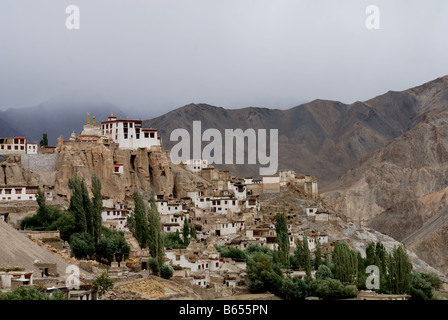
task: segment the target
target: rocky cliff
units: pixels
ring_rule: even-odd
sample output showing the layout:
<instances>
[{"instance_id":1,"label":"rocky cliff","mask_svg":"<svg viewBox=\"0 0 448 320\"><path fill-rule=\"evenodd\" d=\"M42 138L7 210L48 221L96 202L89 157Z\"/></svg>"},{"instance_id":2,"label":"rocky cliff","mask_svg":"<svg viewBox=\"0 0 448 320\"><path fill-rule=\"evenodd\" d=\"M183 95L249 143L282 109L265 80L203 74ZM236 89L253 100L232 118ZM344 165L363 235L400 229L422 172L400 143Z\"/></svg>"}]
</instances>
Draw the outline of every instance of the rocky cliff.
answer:
<instances>
[{"instance_id":1,"label":"rocky cliff","mask_svg":"<svg viewBox=\"0 0 448 320\"><path fill-rule=\"evenodd\" d=\"M372 228L388 235L404 243L429 264L448 273L448 249L447 245L448 211L448 102L445 109L426 109L427 112L413 128L391 142L386 146L364 158L357 167L349 171L323 193L322 197L337 210L341 211L356 222L360 221Z\"/></svg>"}]
</instances>

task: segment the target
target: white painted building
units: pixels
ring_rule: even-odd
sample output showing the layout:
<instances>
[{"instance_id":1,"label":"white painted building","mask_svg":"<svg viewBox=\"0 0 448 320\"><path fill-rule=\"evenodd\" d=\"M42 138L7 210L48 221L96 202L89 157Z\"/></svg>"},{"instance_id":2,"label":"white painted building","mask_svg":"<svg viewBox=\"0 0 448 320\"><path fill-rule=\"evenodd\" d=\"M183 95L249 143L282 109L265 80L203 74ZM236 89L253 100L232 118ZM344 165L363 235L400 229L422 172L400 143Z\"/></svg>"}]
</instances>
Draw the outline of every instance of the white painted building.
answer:
<instances>
[{"instance_id":1,"label":"white painted building","mask_svg":"<svg viewBox=\"0 0 448 320\"><path fill-rule=\"evenodd\" d=\"M0 138L0 155L17 154L37 154L38 147L36 143L27 143L26 137L15 137L13 138Z\"/></svg>"},{"instance_id":2,"label":"white painted building","mask_svg":"<svg viewBox=\"0 0 448 320\"><path fill-rule=\"evenodd\" d=\"M197 173L201 172L202 170L203 169L208 167L208 160L204 159L186 159L188 160L183 160L182 162L186 170L188 170L192 172Z\"/></svg>"},{"instance_id":3,"label":"white painted building","mask_svg":"<svg viewBox=\"0 0 448 320\"><path fill-rule=\"evenodd\" d=\"M150 148L153 146L160 146L161 144L160 137L158 137L158 130L156 129L142 128L142 120L133 120L125 119L127 120L118 119L112 114L108 118L108 120L101 123L102 135L112 138L114 142L118 143L120 148L125 149Z\"/></svg>"},{"instance_id":4,"label":"white painted building","mask_svg":"<svg viewBox=\"0 0 448 320\"><path fill-rule=\"evenodd\" d=\"M172 214L166 214L160 215L161 222L163 231L167 233L174 233L179 230L179 233L182 233L183 228L185 221L185 219L188 219L188 215L176 213Z\"/></svg>"},{"instance_id":5,"label":"white painted building","mask_svg":"<svg viewBox=\"0 0 448 320\"><path fill-rule=\"evenodd\" d=\"M37 143L27 143L27 154L37 154L38 147Z\"/></svg>"},{"instance_id":6,"label":"white painted building","mask_svg":"<svg viewBox=\"0 0 448 320\"><path fill-rule=\"evenodd\" d=\"M219 259L201 258L191 258L191 254L183 250L166 250L165 253L166 258L170 260L172 265L178 265L184 268L190 268L192 272L205 271L218 271L222 263Z\"/></svg>"},{"instance_id":7,"label":"white painted building","mask_svg":"<svg viewBox=\"0 0 448 320\"><path fill-rule=\"evenodd\" d=\"M223 236L235 234L237 233L245 230L245 225L244 221L227 221L225 222L218 222L216 223L215 232L216 236Z\"/></svg>"},{"instance_id":8,"label":"white painted building","mask_svg":"<svg viewBox=\"0 0 448 320\"><path fill-rule=\"evenodd\" d=\"M315 217L315 216L317 212L317 208L315 207L307 207L306 210L306 216L309 217Z\"/></svg>"},{"instance_id":9,"label":"white painted building","mask_svg":"<svg viewBox=\"0 0 448 320\"><path fill-rule=\"evenodd\" d=\"M188 211L183 209L183 204L179 202L171 202L168 200L157 200L156 203L157 209L160 215L168 215Z\"/></svg>"},{"instance_id":10,"label":"white painted building","mask_svg":"<svg viewBox=\"0 0 448 320\"><path fill-rule=\"evenodd\" d=\"M122 231L128 231L127 225L127 221L128 217L132 212L131 210L128 210L124 204L118 204L120 203L113 204L113 200L110 199L109 201L103 199L103 207L101 216L102 218L102 224L108 228L117 230Z\"/></svg>"},{"instance_id":11,"label":"white painted building","mask_svg":"<svg viewBox=\"0 0 448 320\"><path fill-rule=\"evenodd\" d=\"M234 213L238 213L240 212L239 203L238 199L229 197L211 197L210 200L211 204L210 208L212 212L215 212L220 213L226 215L229 210L230 210Z\"/></svg>"},{"instance_id":12,"label":"white painted building","mask_svg":"<svg viewBox=\"0 0 448 320\"><path fill-rule=\"evenodd\" d=\"M38 190L38 186L2 186L0 189L0 201L35 201L37 196Z\"/></svg>"},{"instance_id":13,"label":"white painted building","mask_svg":"<svg viewBox=\"0 0 448 320\"><path fill-rule=\"evenodd\" d=\"M280 191L280 176L276 175L271 175L269 176L262 176L263 193L279 193Z\"/></svg>"}]
</instances>

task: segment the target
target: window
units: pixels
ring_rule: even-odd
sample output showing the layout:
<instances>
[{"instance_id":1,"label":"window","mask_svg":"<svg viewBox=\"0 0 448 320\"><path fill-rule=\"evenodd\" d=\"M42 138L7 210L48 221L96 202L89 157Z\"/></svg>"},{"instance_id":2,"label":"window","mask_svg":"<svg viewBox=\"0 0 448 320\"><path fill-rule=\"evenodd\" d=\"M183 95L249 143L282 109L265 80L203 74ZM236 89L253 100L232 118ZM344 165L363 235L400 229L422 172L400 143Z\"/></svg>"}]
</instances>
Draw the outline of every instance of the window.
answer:
<instances>
[{"instance_id":1,"label":"window","mask_svg":"<svg viewBox=\"0 0 448 320\"><path fill-rule=\"evenodd\" d=\"M124 135L124 139L127 139L128 138L128 134L126 132Z\"/></svg>"},{"instance_id":2,"label":"window","mask_svg":"<svg viewBox=\"0 0 448 320\"><path fill-rule=\"evenodd\" d=\"M22 189L15 189L15 193L18 194L22 194Z\"/></svg>"},{"instance_id":3,"label":"window","mask_svg":"<svg viewBox=\"0 0 448 320\"><path fill-rule=\"evenodd\" d=\"M132 128L133 128L133 123L129 123L129 127Z\"/></svg>"},{"instance_id":4,"label":"window","mask_svg":"<svg viewBox=\"0 0 448 320\"><path fill-rule=\"evenodd\" d=\"M3 189L5 190L5 194L11 194L11 189Z\"/></svg>"},{"instance_id":5,"label":"window","mask_svg":"<svg viewBox=\"0 0 448 320\"><path fill-rule=\"evenodd\" d=\"M145 138L149 138L149 133L145 132L144 135Z\"/></svg>"},{"instance_id":6,"label":"window","mask_svg":"<svg viewBox=\"0 0 448 320\"><path fill-rule=\"evenodd\" d=\"M155 133L153 132L150 133L150 138L154 138L155 137Z\"/></svg>"}]
</instances>

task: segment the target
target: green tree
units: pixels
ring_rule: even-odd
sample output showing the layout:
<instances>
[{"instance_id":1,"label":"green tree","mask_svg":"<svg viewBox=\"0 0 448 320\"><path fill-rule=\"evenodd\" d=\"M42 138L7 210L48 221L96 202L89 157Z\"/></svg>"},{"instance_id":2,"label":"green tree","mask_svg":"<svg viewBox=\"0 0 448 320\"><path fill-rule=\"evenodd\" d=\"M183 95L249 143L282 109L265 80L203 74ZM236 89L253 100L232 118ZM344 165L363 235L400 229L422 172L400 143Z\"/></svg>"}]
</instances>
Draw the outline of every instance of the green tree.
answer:
<instances>
[{"instance_id":1,"label":"green tree","mask_svg":"<svg viewBox=\"0 0 448 320\"><path fill-rule=\"evenodd\" d=\"M94 238L94 219L93 215L92 204L88 191L85 180L83 179L82 178L81 182L82 204L86 222L86 232L93 236Z\"/></svg>"},{"instance_id":2,"label":"green tree","mask_svg":"<svg viewBox=\"0 0 448 320\"><path fill-rule=\"evenodd\" d=\"M148 219L147 219L145 206L143 198L137 190L135 190L133 195L134 199L134 211L129 218L129 222L130 230L142 249L146 247L148 240Z\"/></svg>"},{"instance_id":3,"label":"green tree","mask_svg":"<svg viewBox=\"0 0 448 320\"><path fill-rule=\"evenodd\" d=\"M321 264L323 265L320 265L316 272L316 279L320 279L322 280L326 279L334 277L333 276L330 268L325 265Z\"/></svg>"},{"instance_id":4,"label":"green tree","mask_svg":"<svg viewBox=\"0 0 448 320\"><path fill-rule=\"evenodd\" d=\"M94 280L92 284L94 289L98 290L98 294L99 298L103 298L102 297L106 292L114 287L114 282L109 276L106 271L103 271L101 275L97 276Z\"/></svg>"},{"instance_id":5,"label":"green tree","mask_svg":"<svg viewBox=\"0 0 448 320\"><path fill-rule=\"evenodd\" d=\"M160 273L160 267L159 263L157 259L153 257L150 257L148 261L148 264L150 269L154 275L158 276Z\"/></svg>"},{"instance_id":6,"label":"green tree","mask_svg":"<svg viewBox=\"0 0 448 320\"><path fill-rule=\"evenodd\" d=\"M36 230L44 231L53 230L57 229L55 222L62 216L62 212L59 208L55 206L47 205L44 193L39 187L36 199L38 204L38 208L35 215L26 218L22 220L20 225L21 229Z\"/></svg>"},{"instance_id":7,"label":"green tree","mask_svg":"<svg viewBox=\"0 0 448 320\"><path fill-rule=\"evenodd\" d=\"M12 291L5 293L0 293L0 300L68 300L68 296L61 294L61 292L57 290L51 296L45 292L40 291L34 286L22 286Z\"/></svg>"},{"instance_id":8,"label":"green tree","mask_svg":"<svg viewBox=\"0 0 448 320\"><path fill-rule=\"evenodd\" d=\"M287 225L286 217L284 213L278 213L276 219L275 230L276 228L276 239L278 246L279 259L282 266L289 269L290 265L289 258L290 254L289 251L290 247L289 240Z\"/></svg>"},{"instance_id":9,"label":"green tree","mask_svg":"<svg viewBox=\"0 0 448 320\"><path fill-rule=\"evenodd\" d=\"M48 146L48 138L47 133L43 133L43 137L40 141L40 147L47 146Z\"/></svg>"},{"instance_id":10,"label":"green tree","mask_svg":"<svg viewBox=\"0 0 448 320\"><path fill-rule=\"evenodd\" d=\"M197 234L196 229L194 225L193 224L190 228L190 237L196 240L197 240Z\"/></svg>"},{"instance_id":11,"label":"green tree","mask_svg":"<svg viewBox=\"0 0 448 320\"><path fill-rule=\"evenodd\" d=\"M82 191L81 181L77 174L75 177L70 179L68 183L70 190L71 188L71 193L70 202L68 210L74 214L75 218L75 226L76 232L80 233L87 232L87 226L86 213L85 213L83 200Z\"/></svg>"},{"instance_id":12,"label":"green tree","mask_svg":"<svg viewBox=\"0 0 448 320\"><path fill-rule=\"evenodd\" d=\"M310 278L311 276L311 258L310 251L309 249L307 236L304 233L302 246L303 248L303 252L301 258L301 262L300 262L306 273L307 278Z\"/></svg>"},{"instance_id":13,"label":"green tree","mask_svg":"<svg viewBox=\"0 0 448 320\"><path fill-rule=\"evenodd\" d=\"M415 272L417 273L413 273L411 277L411 281L410 292L412 300L428 300L432 299L434 293L434 289L429 281L426 280L424 275L419 272Z\"/></svg>"},{"instance_id":14,"label":"green tree","mask_svg":"<svg viewBox=\"0 0 448 320\"><path fill-rule=\"evenodd\" d=\"M151 193L150 206L148 212L148 221L149 225L148 230L148 238L147 243L148 241L149 252L152 257L156 258L159 263L159 267L163 264L164 250L164 238L161 229L160 217L157 208L153 192Z\"/></svg>"},{"instance_id":15,"label":"green tree","mask_svg":"<svg viewBox=\"0 0 448 320\"><path fill-rule=\"evenodd\" d=\"M95 245L93 239L91 235L87 233L74 233L70 238L70 247L72 252L76 259L88 259L92 258L95 252Z\"/></svg>"},{"instance_id":16,"label":"green tree","mask_svg":"<svg viewBox=\"0 0 448 320\"><path fill-rule=\"evenodd\" d=\"M292 278L288 276L289 277L286 277L282 284L282 286L280 290L280 295L286 299L287 300L301 300L305 299L307 295L308 287L306 281L296 278Z\"/></svg>"},{"instance_id":17,"label":"green tree","mask_svg":"<svg viewBox=\"0 0 448 320\"><path fill-rule=\"evenodd\" d=\"M91 203L92 205L92 210L93 230L93 234L94 242L97 244L101 236L102 216L101 218L103 204L102 203L102 193L101 188L102 190L101 182L97 174L95 172L92 176L92 185L91 189L93 196Z\"/></svg>"},{"instance_id":18,"label":"green tree","mask_svg":"<svg viewBox=\"0 0 448 320\"><path fill-rule=\"evenodd\" d=\"M314 262L314 266L315 270L319 270L318 269L322 263L322 259L321 246L318 236L316 239L316 247L314 253L315 258Z\"/></svg>"},{"instance_id":19,"label":"green tree","mask_svg":"<svg viewBox=\"0 0 448 320\"><path fill-rule=\"evenodd\" d=\"M186 248L189 245L190 241L190 228L187 220L185 217L184 222L184 223L182 231L183 238L183 242Z\"/></svg>"},{"instance_id":20,"label":"green tree","mask_svg":"<svg viewBox=\"0 0 448 320\"><path fill-rule=\"evenodd\" d=\"M113 260L115 254L116 261L121 261L124 255L124 259L129 258L130 248L124 237L124 233L120 231L112 230L102 226L102 236L97 245L96 246L96 252L97 260L106 260L109 265Z\"/></svg>"},{"instance_id":21,"label":"green tree","mask_svg":"<svg viewBox=\"0 0 448 320\"><path fill-rule=\"evenodd\" d=\"M282 273L279 267L273 260L273 255L266 254L260 251L257 251L249 255L246 269L249 289L254 292L262 292L269 291L275 293L279 293L280 288L282 287L283 279Z\"/></svg>"},{"instance_id":22,"label":"green tree","mask_svg":"<svg viewBox=\"0 0 448 320\"><path fill-rule=\"evenodd\" d=\"M438 275L436 273L430 272L432 273L420 273L423 278L430 283L434 290L440 290L442 286L442 282Z\"/></svg>"},{"instance_id":23,"label":"green tree","mask_svg":"<svg viewBox=\"0 0 448 320\"><path fill-rule=\"evenodd\" d=\"M173 233L169 233L165 235L165 243L164 241L165 248L172 249L185 249L184 243L183 242L180 236L179 230L175 230L177 231Z\"/></svg>"},{"instance_id":24,"label":"green tree","mask_svg":"<svg viewBox=\"0 0 448 320\"><path fill-rule=\"evenodd\" d=\"M388 261L387 265L388 269L388 281L390 292L394 294L404 294L410 292L411 280L412 265L410 261L405 248L403 244L397 247L395 246L392 253L388 255Z\"/></svg>"},{"instance_id":25,"label":"green tree","mask_svg":"<svg viewBox=\"0 0 448 320\"><path fill-rule=\"evenodd\" d=\"M332 259L334 266L334 278L339 280L343 283L355 283L357 279L358 267L358 258L357 253L351 250L346 243L336 243L332 255Z\"/></svg>"},{"instance_id":26,"label":"green tree","mask_svg":"<svg viewBox=\"0 0 448 320\"><path fill-rule=\"evenodd\" d=\"M67 211L62 214L61 215L60 217L55 223L56 228L59 230L60 234L60 238L65 241L70 241L70 238L72 234L76 233L76 225L75 216L73 212Z\"/></svg>"}]
</instances>

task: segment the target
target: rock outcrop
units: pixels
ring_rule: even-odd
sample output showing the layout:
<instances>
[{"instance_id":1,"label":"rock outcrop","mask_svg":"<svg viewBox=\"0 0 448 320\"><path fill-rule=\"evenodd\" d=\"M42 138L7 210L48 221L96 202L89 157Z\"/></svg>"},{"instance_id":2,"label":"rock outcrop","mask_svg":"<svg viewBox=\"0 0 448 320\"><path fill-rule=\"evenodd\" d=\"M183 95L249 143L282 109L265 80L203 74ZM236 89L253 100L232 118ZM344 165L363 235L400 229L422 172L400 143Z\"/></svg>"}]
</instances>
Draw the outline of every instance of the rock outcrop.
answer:
<instances>
[{"instance_id":1,"label":"rock outcrop","mask_svg":"<svg viewBox=\"0 0 448 320\"><path fill-rule=\"evenodd\" d=\"M70 194L68 180L78 174L85 179L89 188L92 174L96 172L102 183L103 198L121 201L131 198L135 188L149 194L150 190L156 193L163 193L167 196L173 195L174 182L171 164L167 152L155 146L149 150L142 148L135 150L129 150L119 149L117 145L113 143L108 144L96 143L85 143L65 141L58 148L58 158L56 166L56 178L55 189L58 195L68 199ZM114 165L122 165L123 173L114 173Z\"/></svg>"}]
</instances>

